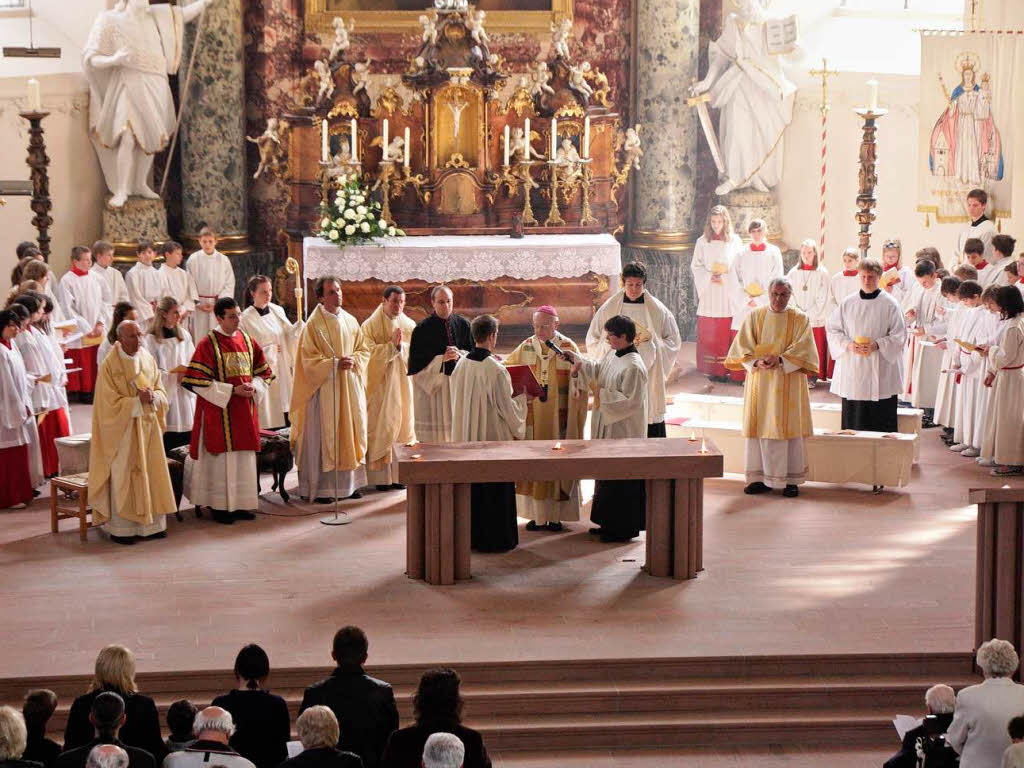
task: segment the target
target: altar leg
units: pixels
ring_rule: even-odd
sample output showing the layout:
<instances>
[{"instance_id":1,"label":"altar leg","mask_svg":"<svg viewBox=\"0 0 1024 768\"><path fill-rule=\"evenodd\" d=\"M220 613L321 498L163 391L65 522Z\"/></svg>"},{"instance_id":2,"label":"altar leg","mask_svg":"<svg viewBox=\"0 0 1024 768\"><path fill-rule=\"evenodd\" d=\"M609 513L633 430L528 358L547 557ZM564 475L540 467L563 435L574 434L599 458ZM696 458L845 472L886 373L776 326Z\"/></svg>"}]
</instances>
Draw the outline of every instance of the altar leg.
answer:
<instances>
[{"instance_id":1,"label":"altar leg","mask_svg":"<svg viewBox=\"0 0 1024 768\"><path fill-rule=\"evenodd\" d=\"M672 480L649 480L647 484L646 534L649 544L649 551L646 569L651 576L668 577L672 573L672 550L673 546L672 517Z\"/></svg>"},{"instance_id":2,"label":"altar leg","mask_svg":"<svg viewBox=\"0 0 1024 768\"><path fill-rule=\"evenodd\" d=\"M645 571L652 576L685 580L695 578L698 571L702 569L702 544L703 532L702 509L703 479L697 478L679 478L674 480L651 480L647 482L647 533Z\"/></svg>"},{"instance_id":3,"label":"altar leg","mask_svg":"<svg viewBox=\"0 0 1024 768\"><path fill-rule=\"evenodd\" d=\"M456 580L467 580L471 578L471 567L470 563L471 553L471 484L455 484L454 510L455 538L455 558L454 567Z\"/></svg>"},{"instance_id":4,"label":"altar leg","mask_svg":"<svg viewBox=\"0 0 1024 768\"><path fill-rule=\"evenodd\" d=\"M425 535L425 485L408 485L407 490L407 561L406 574L409 578L420 580L424 579Z\"/></svg>"},{"instance_id":5,"label":"altar leg","mask_svg":"<svg viewBox=\"0 0 1024 768\"><path fill-rule=\"evenodd\" d=\"M424 542L425 579L428 583L438 585L452 585L455 579L456 544L455 539L455 486L450 483L425 485L425 529Z\"/></svg>"}]
</instances>

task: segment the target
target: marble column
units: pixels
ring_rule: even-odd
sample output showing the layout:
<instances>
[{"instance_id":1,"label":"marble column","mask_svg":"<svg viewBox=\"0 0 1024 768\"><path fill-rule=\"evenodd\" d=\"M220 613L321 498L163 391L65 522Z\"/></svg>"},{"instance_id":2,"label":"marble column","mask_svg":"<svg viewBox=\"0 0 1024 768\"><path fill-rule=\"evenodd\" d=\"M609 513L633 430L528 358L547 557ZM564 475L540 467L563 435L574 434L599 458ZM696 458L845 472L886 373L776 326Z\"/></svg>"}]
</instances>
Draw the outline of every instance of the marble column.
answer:
<instances>
[{"instance_id":1,"label":"marble column","mask_svg":"<svg viewBox=\"0 0 1024 768\"><path fill-rule=\"evenodd\" d=\"M697 191L697 144L700 131L695 111L687 105L687 86L697 75L700 22L700 0L635 0L635 39L633 69L635 73L634 122L641 123L644 152L641 168L632 179L631 220L622 260L640 260L648 266L650 290L675 314L684 338L694 337L696 304L689 267L699 214L694 208Z\"/></svg>"},{"instance_id":2,"label":"marble column","mask_svg":"<svg viewBox=\"0 0 1024 768\"><path fill-rule=\"evenodd\" d=\"M216 0L207 6L204 18L188 25L179 79L182 100L187 101L181 129L182 235L187 247L196 247L197 232L206 224L218 232L219 250L233 258L236 276L244 273L237 258L248 254L246 146L244 124L245 110L243 50L244 46L242 0ZM188 63L195 44L199 46L187 94L184 92Z\"/></svg>"}]
</instances>

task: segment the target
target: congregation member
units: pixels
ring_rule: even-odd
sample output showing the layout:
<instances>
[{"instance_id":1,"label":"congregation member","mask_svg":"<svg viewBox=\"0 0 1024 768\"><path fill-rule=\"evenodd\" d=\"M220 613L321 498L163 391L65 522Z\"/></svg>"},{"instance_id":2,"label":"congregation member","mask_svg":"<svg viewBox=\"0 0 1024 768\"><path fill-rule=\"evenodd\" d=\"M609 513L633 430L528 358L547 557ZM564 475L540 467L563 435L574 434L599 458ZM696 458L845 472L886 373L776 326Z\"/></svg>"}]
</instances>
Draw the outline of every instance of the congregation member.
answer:
<instances>
[{"instance_id":1,"label":"congregation member","mask_svg":"<svg viewBox=\"0 0 1024 768\"><path fill-rule=\"evenodd\" d=\"M963 262L966 244L969 239L979 239L983 244L983 252L986 259L992 258L992 240L998 232L995 223L987 217L986 212L988 201L988 194L982 189L972 189L967 194L965 205L966 212L971 223L958 234L956 261Z\"/></svg>"},{"instance_id":2,"label":"congregation member","mask_svg":"<svg viewBox=\"0 0 1024 768\"><path fill-rule=\"evenodd\" d=\"M454 312L453 294L447 286L440 285L433 288L430 295L433 313L418 324L411 335L408 368L408 374L413 380L415 432L418 441L430 443L450 442L452 423L450 377L459 358L474 348L469 322Z\"/></svg>"},{"instance_id":3,"label":"congregation member","mask_svg":"<svg viewBox=\"0 0 1024 768\"><path fill-rule=\"evenodd\" d=\"M369 354L369 347L355 318L342 309L342 291L340 281L334 277L322 277L315 282L317 305L303 328L299 339L290 409L291 426L290 439L298 470L298 494L314 502L325 503L344 498L361 498L358 489L366 484L365 459L367 442L365 376Z\"/></svg>"},{"instance_id":4,"label":"congregation member","mask_svg":"<svg viewBox=\"0 0 1024 768\"><path fill-rule=\"evenodd\" d=\"M211 702L212 706L222 708L230 714L236 727L229 741L231 747L260 768L274 768L287 758L287 745L290 735L290 715L286 701L280 696L272 693L265 687L270 671L269 657L259 645L249 644L241 649L235 658L234 673L239 687L226 694L218 696Z\"/></svg>"},{"instance_id":5,"label":"congregation member","mask_svg":"<svg viewBox=\"0 0 1024 768\"><path fill-rule=\"evenodd\" d=\"M647 369L648 401L648 418L647 437L667 437L665 422L666 385L681 345L681 339L675 317L665 306L646 289L647 273L643 264L632 262L624 267L622 273L623 288L606 301L593 317L587 334L586 345L588 356L596 360L601 359L611 350L604 339L604 325L612 316L626 316L632 320L636 328L635 346ZM724 290L731 291L731 283Z\"/></svg>"},{"instance_id":6,"label":"congregation member","mask_svg":"<svg viewBox=\"0 0 1024 768\"><path fill-rule=\"evenodd\" d=\"M165 453L172 449L189 444L194 420L196 395L181 385L195 350L195 345L188 331L183 328L180 304L173 296L164 296L157 302L156 313L144 338L145 347L157 364L168 403L162 440Z\"/></svg>"},{"instance_id":7,"label":"congregation member","mask_svg":"<svg viewBox=\"0 0 1024 768\"><path fill-rule=\"evenodd\" d=\"M983 289L991 285L997 276L996 267L985 258L986 246L980 239L973 238L966 241L964 255L966 260L977 272L977 281Z\"/></svg>"},{"instance_id":8,"label":"congregation member","mask_svg":"<svg viewBox=\"0 0 1024 768\"><path fill-rule=\"evenodd\" d=\"M183 257L183 250L182 245L174 241L168 241L163 243L160 249L164 262L158 271L162 283L161 296L170 296L177 300L181 317L181 324L187 329L190 325L191 316L194 312L198 294L193 277L181 265Z\"/></svg>"},{"instance_id":9,"label":"congregation member","mask_svg":"<svg viewBox=\"0 0 1024 768\"><path fill-rule=\"evenodd\" d=\"M72 359L72 368L76 369L69 377L67 388L69 393L77 393L84 402L91 402L98 366L96 355L106 327L105 318L107 310L103 296L103 282L90 271L92 264L91 251L83 246L73 246L71 253L71 269L62 276L59 286L59 296L66 317L76 322L77 330L83 336L67 344L67 356Z\"/></svg>"},{"instance_id":10,"label":"congregation member","mask_svg":"<svg viewBox=\"0 0 1024 768\"><path fill-rule=\"evenodd\" d=\"M829 309L831 284L828 271L821 262L821 258L817 243L812 239L805 239L801 244L799 262L787 274L792 290L790 299L795 307L809 318L818 360L821 371L808 372L808 383L813 384L820 378L825 378L827 373L827 344L825 325Z\"/></svg>"},{"instance_id":11,"label":"congregation member","mask_svg":"<svg viewBox=\"0 0 1024 768\"><path fill-rule=\"evenodd\" d=\"M927 259L921 259L915 264L914 273L919 288L908 303L905 313L908 329L907 341L904 351L904 384L902 399L913 407L923 409L923 427L932 427L943 354L930 340L944 333L945 323L941 282L937 277L937 269L934 263Z\"/></svg>"},{"instance_id":12,"label":"congregation member","mask_svg":"<svg viewBox=\"0 0 1024 768\"><path fill-rule=\"evenodd\" d=\"M465 761L466 749L461 739L453 734L447 733L435 733L430 736L425 743L422 758L422 768L462 768Z\"/></svg>"},{"instance_id":13,"label":"congregation member","mask_svg":"<svg viewBox=\"0 0 1024 768\"><path fill-rule=\"evenodd\" d=\"M486 314L475 318L470 325L475 347L457 363L450 380L453 413L452 442L503 441L522 440L525 434L528 397L524 392L515 396L509 371L494 355L499 327L498 319ZM501 552L513 549L518 543L515 484L511 482L487 482L471 484L471 546L478 551Z\"/></svg>"},{"instance_id":14,"label":"congregation member","mask_svg":"<svg viewBox=\"0 0 1024 768\"><path fill-rule=\"evenodd\" d=\"M103 292L103 301L106 311L108 328L112 323L112 317L115 306L120 302L129 301L128 293L125 279L120 270L113 266L115 249L111 243L99 239L92 246L93 265L90 271L102 280Z\"/></svg>"},{"instance_id":15,"label":"congregation member","mask_svg":"<svg viewBox=\"0 0 1024 768\"><path fill-rule=\"evenodd\" d=\"M97 365L100 367L117 341L117 328L124 320L139 321L139 314L133 305L127 301L117 303L114 307L109 328L103 337L97 351Z\"/></svg>"},{"instance_id":16,"label":"congregation member","mask_svg":"<svg viewBox=\"0 0 1024 768\"><path fill-rule=\"evenodd\" d=\"M882 267L884 278L880 280L880 284L886 293L890 294L898 303L902 307L913 289L914 283L912 270L902 264L902 247L900 239L892 238L884 242L882 248Z\"/></svg>"},{"instance_id":17,"label":"congregation member","mask_svg":"<svg viewBox=\"0 0 1024 768\"><path fill-rule=\"evenodd\" d=\"M413 381L408 375L409 345L416 325L404 312L406 296L401 286L393 285L385 288L381 302L361 326L362 334L369 348L366 376L367 418L367 482L381 491L400 490L405 488L399 481L397 464L394 460L394 446L415 442L413 402Z\"/></svg>"},{"instance_id":18,"label":"congregation member","mask_svg":"<svg viewBox=\"0 0 1024 768\"><path fill-rule=\"evenodd\" d=\"M978 648L975 660L984 677L984 682L962 689L957 696L954 717L947 733L947 741L960 756L960 768L988 768L999 765L1004 751L1011 745L1007 725L1012 718L1024 713L1024 685L1015 682L1012 677L1019 664L1018 655L1012 643L999 639L991 639Z\"/></svg>"},{"instance_id":19,"label":"congregation member","mask_svg":"<svg viewBox=\"0 0 1024 768\"><path fill-rule=\"evenodd\" d=\"M197 394L189 454L184 473L184 494L197 506L209 506L216 521L223 524L231 524L238 520L253 520L259 504L256 454L260 449L258 402L264 397L273 374L259 346L239 327L241 311L233 298L222 298L215 301L214 314L218 323L216 328L196 341L196 350L181 385Z\"/></svg>"},{"instance_id":20,"label":"congregation member","mask_svg":"<svg viewBox=\"0 0 1024 768\"><path fill-rule=\"evenodd\" d=\"M194 723L198 710L194 704L185 698L172 703L168 708L166 716L166 721L169 734L165 742L168 753L180 751L186 748L195 741Z\"/></svg>"},{"instance_id":21,"label":"congregation member","mask_svg":"<svg viewBox=\"0 0 1024 768\"><path fill-rule=\"evenodd\" d=\"M152 242L144 240L138 243L137 248L136 262L125 276L125 282L128 293L128 299L136 309L140 320L146 328L155 313L156 304L165 293L164 283L159 270L152 265L157 253Z\"/></svg>"},{"instance_id":22,"label":"congregation member","mask_svg":"<svg viewBox=\"0 0 1024 768\"><path fill-rule=\"evenodd\" d=\"M558 331L559 321L557 310L548 304L534 311L532 318L534 334L524 341L504 359L505 365L527 365L545 392L544 396L533 400L528 408L524 440L582 440L587 411L587 392L570 382L571 357L566 352L579 357L580 351L572 340ZM526 530L533 531L544 529L555 532L563 530L563 522L579 521L581 505L579 483L575 479L558 481L522 481L516 484L517 516L528 519Z\"/></svg>"},{"instance_id":23,"label":"congregation member","mask_svg":"<svg viewBox=\"0 0 1024 768\"><path fill-rule=\"evenodd\" d=\"M233 719L229 712L219 706L211 706L202 710L196 717L194 728L197 739L183 750L169 754L163 762L163 768L208 768L212 766L219 768L255 768L254 763L241 755L229 745L229 740L235 729Z\"/></svg>"},{"instance_id":24,"label":"congregation member","mask_svg":"<svg viewBox=\"0 0 1024 768\"><path fill-rule=\"evenodd\" d=\"M696 358L698 371L714 381L728 382L728 372L724 364L730 341L730 330L733 314L733 287L735 280L732 275L734 259L743 247L738 235L734 233L729 212L725 206L715 205L709 211L702 234L696 242L691 263L691 271L698 301L697 314L697 341Z\"/></svg>"},{"instance_id":25,"label":"congregation member","mask_svg":"<svg viewBox=\"0 0 1024 768\"><path fill-rule=\"evenodd\" d=\"M39 768L39 763L22 758L26 749L27 733L26 725L22 715L15 708L8 706L0 706L0 768Z\"/></svg>"},{"instance_id":26,"label":"congregation member","mask_svg":"<svg viewBox=\"0 0 1024 768\"><path fill-rule=\"evenodd\" d=\"M46 737L47 724L56 710L58 699L53 690L37 689L28 692L23 703L22 711L27 731L26 747L22 756L24 760L36 762L47 768L53 768L61 751L61 746L56 742Z\"/></svg>"},{"instance_id":27,"label":"congregation member","mask_svg":"<svg viewBox=\"0 0 1024 768\"><path fill-rule=\"evenodd\" d=\"M1016 258L1013 253L1017 242L1012 236L1005 234L996 234L992 240L993 260L989 284L999 286L1010 285L1008 269L1016 266Z\"/></svg>"},{"instance_id":28,"label":"congregation member","mask_svg":"<svg viewBox=\"0 0 1024 768\"><path fill-rule=\"evenodd\" d=\"M751 311L768 303L768 285L772 279L784 276L784 267L780 249L776 246L766 241L766 223L761 219L752 219L748 227L748 233L751 239L750 243L737 254L733 266L733 314L730 329L731 338L735 337L747 316ZM742 382L745 377L745 371L732 371L728 374L733 381Z\"/></svg>"},{"instance_id":29,"label":"congregation member","mask_svg":"<svg viewBox=\"0 0 1024 768\"><path fill-rule=\"evenodd\" d=\"M191 333L194 339L199 339L215 329L219 323L215 310L216 302L220 299L234 296L235 280L233 268L228 257L216 249L217 241L216 232L210 227L204 227L200 230L198 240L201 248L191 254L186 263L186 270L193 280L197 298L195 311L192 317Z\"/></svg>"},{"instance_id":30,"label":"congregation member","mask_svg":"<svg viewBox=\"0 0 1024 768\"><path fill-rule=\"evenodd\" d=\"M32 405L31 389L22 357L17 348L15 340L21 329L20 315L13 309L0 310L0 508L24 509L33 497L33 475L43 473L38 451L38 436Z\"/></svg>"},{"instance_id":31,"label":"congregation member","mask_svg":"<svg viewBox=\"0 0 1024 768\"><path fill-rule=\"evenodd\" d=\"M90 700L87 713L89 730L83 743L77 746L70 744L65 737L64 750L56 762L56 768L86 768L90 755L97 746L108 745L122 749L127 755L129 768L155 768L163 758L162 742L158 740L155 744L161 748L155 753L133 744L127 743L128 718L127 701L125 697L115 691L100 691Z\"/></svg>"},{"instance_id":32,"label":"congregation member","mask_svg":"<svg viewBox=\"0 0 1024 768\"><path fill-rule=\"evenodd\" d=\"M810 318L798 308L789 306L795 289L789 278L776 277L768 285L769 305L756 309L747 316L731 346L726 364L730 369L745 368L748 377L744 393L744 413L742 431L745 440L745 494L761 494L781 487L785 497L797 497L799 485L806 481L808 466L805 441L813 432L807 380L819 371L819 360Z\"/></svg>"},{"instance_id":33,"label":"congregation member","mask_svg":"<svg viewBox=\"0 0 1024 768\"><path fill-rule=\"evenodd\" d=\"M94 747L90 751L86 761L85 768L130 768L131 764L129 754L122 748L112 744L101 744Z\"/></svg>"},{"instance_id":34,"label":"congregation member","mask_svg":"<svg viewBox=\"0 0 1024 768\"><path fill-rule=\"evenodd\" d=\"M464 751L462 768L489 768L492 764L480 733L462 724L464 701L460 693L461 678L455 670L448 668L437 668L423 672L413 699L414 724L394 732L389 739L379 768L419 768L427 742L435 734L451 734L463 743Z\"/></svg>"},{"instance_id":35,"label":"congregation member","mask_svg":"<svg viewBox=\"0 0 1024 768\"><path fill-rule=\"evenodd\" d=\"M340 737L340 730L338 722L332 711L327 706L317 705L305 710L296 720L296 734L303 748L299 754L281 763L280 768L363 768L363 761L357 754L339 749L337 745Z\"/></svg>"},{"instance_id":36,"label":"congregation member","mask_svg":"<svg viewBox=\"0 0 1024 768\"><path fill-rule=\"evenodd\" d=\"M943 737L947 732L952 721L955 705L955 692L949 685L939 684L931 687L925 692L925 700L927 715L920 725L907 731L902 740L900 750L884 763L883 768L918 768L918 748L920 739L921 751L934 757L936 752L950 752L945 758L952 758L951 762L935 763L941 767L945 765L955 766L957 755L944 741Z\"/></svg>"},{"instance_id":37,"label":"congregation member","mask_svg":"<svg viewBox=\"0 0 1024 768\"><path fill-rule=\"evenodd\" d=\"M961 304L961 318L958 329L958 335L950 338L955 343L949 370L953 373L956 393L953 443L949 449L954 452L962 452L970 448L973 438L976 409L976 392L969 377L972 372L972 360L969 352L959 344L960 340L971 343L971 339L976 337L976 328L984 319L982 303L982 287L973 280L962 281L957 293Z\"/></svg>"},{"instance_id":38,"label":"congregation member","mask_svg":"<svg viewBox=\"0 0 1024 768\"><path fill-rule=\"evenodd\" d=\"M94 524L99 524L115 543L132 544L138 539L162 538L166 536L166 516L177 510L162 441L168 408L168 399L156 361L142 345L142 331L135 321L124 321L117 328L118 341L100 368L93 411L89 458L89 498Z\"/></svg>"},{"instance_id":39,"label":"congregation member","mask_svg":"<svg viewBox=\"0 0 1024 768\"><path fill-rule=\"evenodd\" d=\"M617 315L605 323L606 341L611 351L599 360L575 357L571 373L577 387L594 390L595 406L592 414L591 439L644 438L647 434L647 369L634 344L636 329L632 319ZM640 530L645 530L646 508L645 484L643 480L596 481L590 520L596 525L590 531L605 543L627 541L638 536Z\"/></svg>"},{"instance_id":40,"label":"congregation member","mask_svg":"<svg viewBox=\"0 0 1024 768\"><path fill-rule=\"evenodd\" d=\"M363 668L368 656L368 641L364 632L356 626L346 626L338 630L333 639L331 656L337 666L330 676L306 688L299 710L300 715L310 708L319 705L329 707L341 728L337 748L360 756L366 768L378 768L389 737L399 726L399 716L392 687L385 682L367 675Z\"/></svg>"},{"instance_id":41,"label":"congregation member","mask_svg":"<svg viewBox=\"0 0 1024 768\"><path fill-rule=\"evenodd\" d=\"M990 457L995 467L990 473L996 476L1020 475L1024 463L1024 424L1021 417L1021 404L1024 400L1024 298L1014 286L1002 286L995 297L1001 320L998 336L994 344L981 346L978 353L988 361L983 386L989 390L987 413L982 441L981 456Z\"/></svg>"},{"instance_id":42,"label":"congregation member","mask_svg":"<svg viewBox=\"0 0 1024 768\"><path fill-rule=\"evenodd\" d=\"M266 429L279 429L289 424L288 414L291 400L297 343L304 324L300 321L292 323L281 306L273 302L272 282L266 275L254 275L247 283L248 305L241 314L241 327L260 347L275 376L269 387L267 395L259 404L260 427Z\"/></svg>"}]
</instances>

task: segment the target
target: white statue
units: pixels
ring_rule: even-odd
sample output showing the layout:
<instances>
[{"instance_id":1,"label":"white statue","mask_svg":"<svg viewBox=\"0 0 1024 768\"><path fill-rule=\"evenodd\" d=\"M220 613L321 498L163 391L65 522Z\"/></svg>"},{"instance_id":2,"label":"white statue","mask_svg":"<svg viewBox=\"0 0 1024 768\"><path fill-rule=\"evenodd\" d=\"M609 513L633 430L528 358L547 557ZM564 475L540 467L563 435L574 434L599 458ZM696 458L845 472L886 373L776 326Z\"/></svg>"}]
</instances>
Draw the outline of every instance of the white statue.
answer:
<instances>
[{"instance_id":1,"label":"white statue","mask_svg":"<svg viewBox=\"0 0 1024 768\"><path fill-rule=\"evenodd\" d=\"M485 29L484 24L486 17L486 12L482 10L478 10L474 13L470 13L467 19L467 23L471 36L472 40L481 46L486 46L489 41L489 38Z\"/></svg>"},{"instance_id":2,"label":"white statue","mask_svg":"<svg viewBox=\"0 0 1024 768\"><path fill-rule=\"evenodd\" d=\"M336 60L338 56L350 47L350 42L349 33L353 31L355 24L354 19L350 19L347 26L342 18L334 17L332 24L334 31L334 39L330 51L329 60L332 61Z\"/></svg>"},{"instance_id":3,"label":"white statue","mask_svg":"<svg viewBox=\"0 0 1024 768\"><path fill-rule=\"evenodd\" d=\"M625 168L632 164L635 169L640 170L640 159L643 155L643 151L641 141L639 134L639 125L635 128L631 127L627 129L622 149L626 156Z\"/></svg>"},{"instance_id":4,"label":"white statue","mask_svg":"<svg viewBox=\"0 0 1024 768\"><path fill-rule=\"evenodd\" d=\"M437 45L438 39L437 19L435 15L421 14L418 19L419 23L423 29L422 36L422 43L432 46Z\"/></svg>"},{"instance_id":5,"label":"white statue","mask_svg":"<svg viewBox=\"0 0 1024 768\"><path fill-rule=\"evenodd\" d=\"M319 103L330 97L334 91L334 81L327 61L321 59L314 62L314 69L319 82L319 87L316 102Z\"/></svg>"},{"instance_id":6,"label":"white statue","mask_svg":"<svg viewBox=\"0 0 1024 768\"><path fill-rule=\"evenodd\" d=\"M562 19L559 23L552 22L550 26L552 34L552 47L556 57L560 57L568 60L570 56L568 44L568 37L572 27L572 21L568 19Z\"/></svg>"},{"instance_id":7,"label":"white statue","mask_svg":"<svg viewBox=\"0 0 1024 768\"><path fill-rule=\"evenodd\" d=\"M183 42L183 26L199 16L211 0L199 0L183 7L162 4L150 6L148 0L117 0L113 9L101 12L93 23L83 55L83 69L90 86L89 121L91 138L99 159L107 187L112 194L109 205L115 208L123 206L131 194L154 200L160 197L148 184L155 154L166 148L175 130L176 116L168 75L178 72Z\"/></svg>"},{"instance_id":8,"label":"white statue","mask_svg":"<svg viewBox=\"0 0 1024 768\"><path fill-rule=\"evenodd\" d=\"M581 174L581 158L578 151L569 138L563 138L557 151L555 160L560 166L560 177L563 182L571 182Z\"/></svg>"},{"instance_id":9,"label":"white statue","mask_svg":"<svg viewBox=\"0 0 1024 768\"><path fill-rule=\"evenodd\" d=\"M468 0L434 0L434 8L447 11L464 11L468 9Z\"/></svg>"},{"instance_id":10,"label":"white statue","mask_svg":"<svg viewBox=\"0 0 1024 768\"><path fill-rule=\"evenodd\" d=\"M588 98L592 96L594 91L585 78L585 73L590 71L591 67L589 62L584 61L580 66L570 66L570 84L577 90L585 94Z\"/></svg>"},{"instance_id":11,"label":"white statue","mask_svg":"<svg viewBox=\"0 0 1024 768\"><path fill-rule=\"evenodd\" d=\"M528 142L523 127L517 127L512 130L510 143L511 147L510 153L513 159L517 162L522 162L525 160L539 160L543 159L542 155L533 148L532 143Z\"/></svg>"},{"instance_id":12,"label":"white statue","mask_svg":"<svg viewBox=\"0 0 1024 768\"><path fill-rule=\"evenodd\" d=\"M783 162L783 134L792 119L796 86L784 75L780 56L767 53L764 32L764 0L736 0L736 11L726 18L721 36L709 45L709 69L706 77L691 87L692 96L710 92L710 106L720 109L721 152L725 170L715 194L722 195L734 189L749 187L764 192L780 183Z\"/></svg>"},{"instance_id":13,"label":"white statue","mask_svg":"<svg viewBox=\"0 0 1024 768\"><path fill-rule=\"evenodd\" d=\"M284 149L280 133L288 127L286 121L280 121L276 118L269 118L264 132L259 138L246 137L249 142L256 144L259 152L260 161L252 179L257 179L266 171L274 172L280 168L284 154Z\"/></svg>"},{"instance_id":14,"label":"white statue","mask_svg":"<svg viewBox=\"0 0 1024 768\"><path fill-rule=\"evenodd\" d=\"M384 155L384 159L397 162L402 162L404 158L404 138L401 136L395 136L391 141Z\"/></svg>"},{"instance_id":15,"label":"white statue","mask_svg":"<svg viewBox=\"0 0 1024 768\"><path fill-rule=\"evenodd\" d=\"M353 69L353 74L354 84L352 90L353 97L361 91L368 93L366 89L369 82L369 72L370 58L365 62L356 62Z\"/></svg>"},{"instance_id":16,"label":"white statue","mask_svg":"<svg viewBox=\"0 0 1024 768\"><path fill-rule=\"evenodd\" d=\"M554 95L554 91L549 82L552 76L550 71L546 62L541 61L536 63L535 67L531 74L532 80L531 95L536 95L542 93Z\"/></svg>"}]
</instances>

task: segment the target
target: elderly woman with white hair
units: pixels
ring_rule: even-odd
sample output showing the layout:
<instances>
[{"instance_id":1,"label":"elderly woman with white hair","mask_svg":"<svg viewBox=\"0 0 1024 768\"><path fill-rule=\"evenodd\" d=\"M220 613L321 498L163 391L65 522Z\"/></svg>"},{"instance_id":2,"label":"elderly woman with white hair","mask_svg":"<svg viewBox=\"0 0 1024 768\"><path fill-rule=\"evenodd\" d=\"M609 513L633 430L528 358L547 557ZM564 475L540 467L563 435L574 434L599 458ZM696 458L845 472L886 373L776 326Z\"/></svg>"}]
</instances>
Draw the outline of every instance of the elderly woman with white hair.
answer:
<instances>
[{"instance_id":1,"label":"elderly woman with white hair","mask_svg":"<svg viewBox=\"0 0 1024 768\"><path fill-rule=\"evenodd\" d=\"M928 756L934 755L936 751L942 751L950 764L956 764L957 756L945 742L944 737L952 720L955 707L955 692L949 685L939 684L931 687L925 692L925 702L928 713L919 726L910 730L905 733L900 750L884 763L884 768L918 768L918 746Z\"/></svg>"},{"instance_id":2,"label":"elderly woman with white hair","mask_svg":"<svg viewBox=\"0 0 1024 768\"><path fill-rule=\"evenodd\" d=\"M352 752L337 749L340 733L338 720L330 708L323 705L315 705L305 710L296 721L296 732L304 750L294 757L283 762L279 768L363 768L363 762L360 756Z\"/></svg>"},{"instance_id":3,"label":"elderly woman with white hair","mask_svg":"<svg viewBox=\"0 0 1024 768\"><path fill-rule=\"evenodd\" d=\"M961 755L960 768L991 768L1000 764L1003 754L1011 742L1007 729L1010 719L1024 712L1024 685L1016 683L1010 678L1019 666L1018 654L1011 643L1001 639L993 639L981 645L977 652L976 662L986 678L982 683L963 689L957 697L955 714L947 734L947 740L954 750Z\"/></svg>"},{"instance_id":4,"label":"elderly woman with white hair","mask_svg":"<svg viewBox=\"0 0 1024 768\"><path fill-rule=\"evenodd\" d=\"M428 738L423 751L422 762L423 768L461 768L465 757L465 748L461 740L452 733L435 733Z\"/></svg>"},{"instance_id":5,"label":"elderly woman with white hair","mask_svg":"<svg viewBox=\"0 0 1024 768\"><path fill-rule=\"evenodd\" d=\"M21 759L27 744L27 728L22 714L10 706L1 706L0 711L0 768L38 768L39 764Z\"/></svg>"},{"instance_id":6,"label":"elderly woman with white hair","mask_svg":"<svg viewBox=\"0 0 1024 768\"><path fill-rule=\"evenodd\" d=\"M210 706L200 711L196 716L193 729L197 739L185 749L168 755L163 762L163 768L208 768L212 765L227 768L256 768L251 761L237 753L228 743L235 730L233 719L230 712L218 706Z\"/></svg>"}]
</instances>

